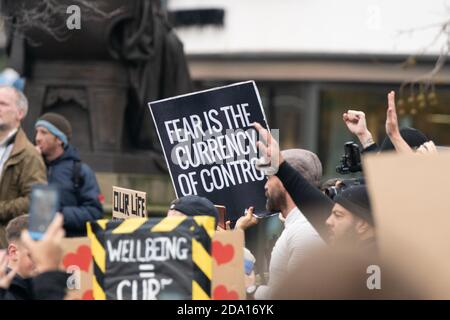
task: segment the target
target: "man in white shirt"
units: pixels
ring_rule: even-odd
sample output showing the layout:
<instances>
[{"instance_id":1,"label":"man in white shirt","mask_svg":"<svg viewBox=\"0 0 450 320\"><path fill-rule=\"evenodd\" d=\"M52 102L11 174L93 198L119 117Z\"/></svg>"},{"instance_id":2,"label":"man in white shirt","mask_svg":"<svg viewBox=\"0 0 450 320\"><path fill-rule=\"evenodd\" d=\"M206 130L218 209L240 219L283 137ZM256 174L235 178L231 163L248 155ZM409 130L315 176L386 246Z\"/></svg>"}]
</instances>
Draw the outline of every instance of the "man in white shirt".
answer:
<instances>
[{"instance_id":1,"label":"man in white shirt","mask_svg":"<svg viewBox=\"0 0 450 320\"><path fill-rule=\"evenodd\" d=\"M268 210L275 211L280 211L282 219L285 227L273 248L269 268L269 280L267 285L262 285L258 287L250 286L247 288L247 292L250 297L252 296L256 299L270 299L273 291L280 283L283 277L294 268L298 268L310 251L324 247L325 243L317 232L297 207L279 179L275 176L269 176L265 188L267 200L266 206ZM292 166L297 170L311 183L318 187L322 173L322 167L317 155L309 151L302 149L290 149L282 152L283 158ZM258 219L252 216L253 208L250 208L245 216L241 217L236 223L236 228L245 229L258 223Z\"/></svg>"}]
</instances>

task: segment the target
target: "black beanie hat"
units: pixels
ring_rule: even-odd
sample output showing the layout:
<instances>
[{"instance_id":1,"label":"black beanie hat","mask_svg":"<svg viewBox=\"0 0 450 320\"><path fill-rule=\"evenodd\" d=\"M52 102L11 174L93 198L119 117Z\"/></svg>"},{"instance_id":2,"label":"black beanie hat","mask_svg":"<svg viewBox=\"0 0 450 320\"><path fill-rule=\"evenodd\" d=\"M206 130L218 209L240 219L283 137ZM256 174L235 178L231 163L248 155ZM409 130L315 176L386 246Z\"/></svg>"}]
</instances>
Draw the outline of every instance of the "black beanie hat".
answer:
<instances>
[{"instance_id":1,"label":"black beanie hat","mask_svg":"<svg viewBox=\"0 0 450 320\"><path fill-rule=\"evenodd\" d=\"M215 223L217 227L217 225L219 216L218 211L212 202L206 198L195 195L191 195L187 196L181 197L171 202L169 210L176 210L188 216L197 216L202 215L211 216L215 218Z\"/></svg>"},{"instance_id":2,"label":"black beanie hat","mask_svg":"<svg viewBox=\"0 0 450 320\"><path fill-rule=\"evenodd\" d=\"M345 189L339 194L333 200L349 211L353 214L361 218L366 221L373 226L374 224L373 218L371 210L370 201L368 194L367 189L365 185L358 185L354 186L351 186Z\"/></svg>"},{"instance_id":3,"label":"black beanie hat","mask_svg":"<svg viewBox=\"0 0 450 320\"><path fill-rule=\"evenodd\" d=\"M429 140L422 132L416 129L408 127L400 129L400 134L402 137L411 148L418 147ZM394 150L395 149L389 137L386 137L382 143L379 150L382 151Z\"/></svg>"}]
</instances>

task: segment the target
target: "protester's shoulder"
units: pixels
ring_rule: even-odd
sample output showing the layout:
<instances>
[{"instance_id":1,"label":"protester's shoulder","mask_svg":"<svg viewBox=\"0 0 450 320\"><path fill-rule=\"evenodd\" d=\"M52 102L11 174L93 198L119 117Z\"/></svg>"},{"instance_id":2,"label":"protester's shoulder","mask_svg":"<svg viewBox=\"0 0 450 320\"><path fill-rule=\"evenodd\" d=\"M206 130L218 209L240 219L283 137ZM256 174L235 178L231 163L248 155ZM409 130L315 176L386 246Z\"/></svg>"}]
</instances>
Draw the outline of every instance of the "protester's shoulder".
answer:
<instances>
[{"instance_id":1,"label":"protester's shoulder","mask_svg":"<svg viewBox=\"0 0 450 320\"><path fill-rule=\"evenodd\" d=\"M291 228L289 228L287 236L292 244L298 244L302 245L307 243L303 240L308 239L312 241L324 242L320 236L315 228L306 220L299 219L295 221Z\"/></svg>"},{"instance_id":2,"label":"protester's shoulder","mask_svg":"<svg viewBox=\"0 0 450 320\"><path fill-rule=\"evenodd\" d=\"M82 174L87 175L95 175L95 173L93 169L86 163L82 161L80 161L80 169L82 173Z\"/></svg>"},{"instance_id":3,"label":"protester's shoulder","mask_svg":"<svg viewBox=\"0 0 450 320\"><path fill-rule=\"evenodd\" d=\"M37 162L43 166L44 166L44 161L41 154L37 151L34 145L27 139L24 144L24 147L22 153L24 159L29 162Z\"/></svg>"},{"instance_id":4,"label":"protester's shoulder","mask_svg":"<svg viewBox=\"0 0 450 320\"><path fill-rule=\"evenodd\" d=\"M24 152L27 156L38 159L43 161L42 156L36 149L34 145L29 141L28 140L25 146L24 151Z\"/></svg>"},{"instance_id":5,"label":"protester's shoulder","mask_svg":"<svg viewBox=\"0 0 450 320\"><path fill-rule=\"evenodd\" d=\"M8 300L26 300L31 298L32 296L32 288L31 279L29 278L23 278L17 275L13 278L13 279L8 290L6 295Z\"/></svg>"},{"instance_id":6,"label":"protester's shoulder","mask_svg":"<svg viewBox=\"0 0 450 320\"><path fill-rule=\"evenodd\" d=\"M83 178L85 182L92 183L96 183L97 179L94 171L89 165L84 162L80 162L80 173Z\"/></svg>"},{"instance_id":7,"label":"protester's shoulder","mask_svg":"<svg viewBox=\"0 0 450 320\"><path fill-rule=\"evenodd\" d=\"M22 146L22 150L20 151L26 155L41 159L42 159L42 157L36 149L35 147L30 141L25 133L22 129L19 129L19 131L17 134L17 138L16 143L18 143Z\"/></svg>"}]
</instances>

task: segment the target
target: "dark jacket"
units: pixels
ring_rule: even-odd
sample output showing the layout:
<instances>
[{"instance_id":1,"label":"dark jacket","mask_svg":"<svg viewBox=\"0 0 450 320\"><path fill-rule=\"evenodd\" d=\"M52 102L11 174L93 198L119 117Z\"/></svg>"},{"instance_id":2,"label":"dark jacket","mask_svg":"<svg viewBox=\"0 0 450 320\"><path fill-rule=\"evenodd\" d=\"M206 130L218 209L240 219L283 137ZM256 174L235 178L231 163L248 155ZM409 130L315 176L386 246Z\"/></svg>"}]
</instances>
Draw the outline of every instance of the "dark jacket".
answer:
<instances>
[{"instance_id":1,"label":"dark jacket","mask_svg":"<svg viewBox=\"0 0 450 320\"><path fill-rule=\"evenodd\" d=\"M65 150L62 156L50 162L46 162L47 168L47 175L49 184L53 184L58 187L60 195L60 212L62 212L64 217L64 227L66 232L66 236L71 237L86 236L86 222L101 219L103 215L103 209L99 199L100 194L100 190L94 173L87 164L81 163L80 173L81 185L78 189L75 188L74 181L74 163L80 160L79 154L75 147L69 145Z\"/></svg>"},{"instance_id":2,"label":"dark jacket","mask_svg":"<svg viewBox=\"0 0 450 320\"><path fill-rule=\"evenodd\" d=\"M67 282L69 275L62 271L49 271L40 274L32 279L33 296L35 300L63 300L66 294Z\"/></svg>"},{"instance_id":3,"label":"dark jacket","mask_svg":"<svg viewBox=\"0 0 450 320\"><path fill-rule=\"evenodd\" d=\"M0 248L6 248L5 227L9 221L18 216L28 212L29 206L29 195L34 184L46 184L46 180L45 167L44 162L41 156L30 142L20 127L15 137L13 149L3 168L3 172L1 177L0 190Z\"/></svg>"},{"instance_id":4,"label":"dark jacket","mask_svg":"<svg viewBox=\"0 0 450 320\"><path fill-rule=\"evenodd\" d=\"M32 300L33 298L32 282L31 279L25 279L20 276L16 274L11 283L8 289L5 293L3 299L6 300Z\"/></svg>"},{"instance_id":5,"label":"dark jacket","mask_svg":"<svg viewBox=\"0 0 450 320\"><path fill-rule=\"evenodd\" d=\"M0 300L44 300L48 299L53 300L60 300L64 299L66 292L68 274L61 271L48 271L50 272L45 272L33 278L24 279L17 274L13 279L9 288L5 290L4 289L0 290Z\"/></svg>"},{"instance_id":6,"label":"dark jacket","mask_svg":"<svg viewBox=\"0 0 450 320\"><path fill-rule=\"evenodd\" d=\"M372 144L365 148L361 151L362 154L367 153L373 153L371 152L375 153L379 151L379 148L377 144L375 143Z\"/></svg>"}]
</instances>

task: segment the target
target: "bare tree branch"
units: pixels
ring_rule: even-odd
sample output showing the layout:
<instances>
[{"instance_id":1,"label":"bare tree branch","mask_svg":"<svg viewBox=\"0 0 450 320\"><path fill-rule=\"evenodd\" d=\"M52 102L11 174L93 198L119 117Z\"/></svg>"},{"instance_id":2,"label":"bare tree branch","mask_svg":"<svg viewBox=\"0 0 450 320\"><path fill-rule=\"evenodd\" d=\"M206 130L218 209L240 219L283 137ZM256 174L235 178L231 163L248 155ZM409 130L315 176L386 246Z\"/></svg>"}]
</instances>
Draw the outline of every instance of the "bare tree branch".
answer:
<instances>
[{"instance_id":1,"label":"bare tree branch","mask_svg":"<svg viewBox=\"0 0 450 320\"><path fill-rule=\"evenodd\" d=\"M434 92L434 79L439 72L443 69L450 49L450 20L448 20L443 22L426 26L400 31L399 34L406 34L404 33L412 34L415 32L429 29L439 27L438 31L429 44L421 49L416 55L411 55L404 64L404 66L415 64L416 56L425 54L429 48L433 46L443 37L446 39L442 46L438 57L432 70L425 74L415 78L404 81L400 87L400 98L402 106L404 103L403 98L403 93L406 86L410 85L410 94L408 100L415 101L415 85L419 85L419 95L423 101L419 102L424 106L425 95L431 88L431 92L430 94L436 102L436 96ZM413 105L411 111L416 108Z\"/></svg>"},{"instance_id":2,"label":"bare tree branch","mask_svg":"<svg viewBox=\"0 0 450 320\"><path fill-rule=\"evenodd\" d=\"M15 10L10 16L3 16L5 24L12 28L16 34L24 35L26 30L35 29L41 30L51 36L58 41L62 41L67 40L70 35L67 29L65 17L66 16L67 4L61 4L59 0L40 0L35 2L35 5L31 7L29 4L22 3L19 10ZM116 9L111 12L106 12L101 9L107 1L101 0L94 1L84 0L72 0L70 4L79 6L82 13L82 17L84 21L109 19L123 12L123 8ZM28 36L27 40L32 44L39 44Z\"/></svg>"}]
</instances>

